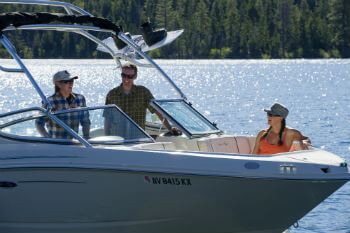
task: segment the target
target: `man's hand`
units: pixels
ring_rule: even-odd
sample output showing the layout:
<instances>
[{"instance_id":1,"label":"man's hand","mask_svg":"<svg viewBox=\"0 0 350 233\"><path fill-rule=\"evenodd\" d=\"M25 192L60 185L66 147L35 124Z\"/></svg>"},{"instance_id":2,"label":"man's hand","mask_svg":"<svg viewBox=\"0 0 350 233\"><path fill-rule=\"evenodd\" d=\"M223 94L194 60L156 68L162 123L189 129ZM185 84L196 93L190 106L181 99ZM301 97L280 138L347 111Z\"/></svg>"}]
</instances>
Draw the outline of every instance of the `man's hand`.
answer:
<instances>
[{"instance_id":1,"label":"man's hand","mask_svg":"<svg viewBox=\"0 0 350 233\"><path fill-rule=\"evenodd\" d=\"M175 127L171 127L171 129L169 131L171 134L175 136L182 135L181 129L180 131L179 129Z\"/></svg>"}]
</instances>

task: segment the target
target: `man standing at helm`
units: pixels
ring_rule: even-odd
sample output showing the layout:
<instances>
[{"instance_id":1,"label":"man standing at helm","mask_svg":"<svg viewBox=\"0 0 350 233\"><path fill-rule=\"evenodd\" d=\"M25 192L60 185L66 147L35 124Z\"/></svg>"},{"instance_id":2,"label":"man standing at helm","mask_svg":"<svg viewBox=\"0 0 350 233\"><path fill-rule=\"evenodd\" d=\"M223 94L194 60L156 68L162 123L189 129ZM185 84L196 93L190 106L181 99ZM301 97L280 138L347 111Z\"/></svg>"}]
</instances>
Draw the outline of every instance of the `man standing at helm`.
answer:
<instances>
[{"instance_id":1,"label":"man standing at helm","mask_svg":"<svg viewBox=\"0 0 350 233\"><path fill-rule=\"evenodd\" d=\"M176 127L171 127L167 120L163 118L161 114L150 105L151 100L154 99L153 95L146 87L134 84L134 82L137 78L137 66L129 62L128 62L123 65L121 74L122 82L119 86L113 89L107 94L105 104L115 104L120 108L138 124L141 128L145 129L146 115L146 111L148 108L151 113L155 113L163 123L164 125L169 131L172 135L178 135L182 133ZM106 117L105 124L105 134L110 136L111 123Z\"/></svg>"}]
</instances>

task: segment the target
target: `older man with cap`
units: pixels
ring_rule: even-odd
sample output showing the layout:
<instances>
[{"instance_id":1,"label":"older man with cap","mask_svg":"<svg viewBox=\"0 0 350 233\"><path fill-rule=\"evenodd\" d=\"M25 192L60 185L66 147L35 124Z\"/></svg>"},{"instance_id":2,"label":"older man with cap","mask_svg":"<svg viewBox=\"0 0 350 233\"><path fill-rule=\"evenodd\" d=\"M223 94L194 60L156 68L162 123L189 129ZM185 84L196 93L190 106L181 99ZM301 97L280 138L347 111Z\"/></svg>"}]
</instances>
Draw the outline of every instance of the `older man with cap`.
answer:
<instances>
[{"instance_id":1,"label":"older man with cap","mask_svg":"<svg viewBox=\"0 0 350 233\"><path fill-rule=\"evenodd\" d=\"M268 125L271 126L267 129L262 130L257 134L255 145L252 154L260 154L264 155L273 154L291 151L291 149L293 142L298 142L300 145L300 149L308 149L303 142L303 140L308 140L308 143L312 144L308 138L309 137L304 136L297 130L286 126L286 119L289 112L287 108L283 105L279 103L275 103L268 109L263 109L267 114Z\"/></svg>"},{"instance_id":2,"label":"older man with cap","mask_svg":"<svg viewBox=\"0 0 350 233\"><path fill-rule=\"evenodd\" d=\"M51 106L51 111L53 112L71 109L81 107L86 107L86 101L83 95L72 92L74 81L79 78L77 76L71 77L71 75L68 71L64 70L56 73L53 77L53 83L55 87L55 93L51 96L47 98L48 101ZM79 123L81 124L84 138L89 138L90 123L88 111L82 112L65 113L58 116L61 120L69 126L75 131L78 132L79 128ZM51 120L47 118L39 118L36 122L36 127L39 133L44 137L48 137L66 139L71 139L72 137L67 131L56 123ZM46 104L43 104L43 108L47 108ZM45 122L46 126L47 130L45 128Z\"/></svg>"}]
</instances>

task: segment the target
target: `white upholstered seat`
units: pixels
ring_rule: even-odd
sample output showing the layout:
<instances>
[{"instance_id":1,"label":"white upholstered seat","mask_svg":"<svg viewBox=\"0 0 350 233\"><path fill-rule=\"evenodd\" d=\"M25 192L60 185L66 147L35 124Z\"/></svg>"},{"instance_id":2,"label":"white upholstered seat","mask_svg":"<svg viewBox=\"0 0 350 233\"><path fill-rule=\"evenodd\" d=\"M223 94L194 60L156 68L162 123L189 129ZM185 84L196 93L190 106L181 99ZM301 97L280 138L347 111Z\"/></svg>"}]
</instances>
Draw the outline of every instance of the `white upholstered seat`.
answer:
<instances>
[{"instance_id":1,"label":"white upholstered seat","mask_svg":"<svg viewBox=\"0 0 350 233\"><path fill-rule=\"evenodd\" d=\"M255 141L255 137L248 136L230 135L226 135L222 136L213 138L204 138L197 141L198 145L200 151L208 152L227 153L228 153L251 154L252 150L253 150Z\"/></svg>"},{"instance_id":2,"label":"white upholstered seat","mask_svg":"<svg viewBox=\"0 0 350 233\"><path fill-rule=\"evenodd\" d=\"M141 144L133 146L133 148L138 149L143 149L166 150L174 150L176 149L174 143L170 142L158 142L154 143L149 143Z\"/></svg>"}]
</instances>

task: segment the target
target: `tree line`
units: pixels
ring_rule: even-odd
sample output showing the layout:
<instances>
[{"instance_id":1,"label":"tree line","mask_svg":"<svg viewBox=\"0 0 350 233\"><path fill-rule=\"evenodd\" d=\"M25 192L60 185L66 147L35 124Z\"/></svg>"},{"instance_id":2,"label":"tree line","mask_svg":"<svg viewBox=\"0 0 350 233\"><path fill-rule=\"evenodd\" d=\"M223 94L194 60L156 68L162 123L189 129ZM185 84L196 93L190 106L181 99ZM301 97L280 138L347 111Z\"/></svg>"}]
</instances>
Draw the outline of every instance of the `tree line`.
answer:
<instances>
[{"instance_id":1,"label":"tree line","mask_svg":"<svg viewBox=\"0 0 350 233\"><path fill-rule=\"evenodd\" d=\"M152 50L149 55L155 58L188 58L193 59L218 58L350 58L350 30L349 25L350 1L346 0L203 0L69 0L69 2L99 17L104 17L123 27L124 31L133 34L140 34L140 25L147 20L151 21L155 28L165 28L169 31L173 30L184 29L184 33L172 44L156 50ZM5 32L12 42L14 41L20 55L26 58L105 58L109 55L96 51L96 45L83 37L75 34L50 31L20 31L18 32ZM46 12L58 12L46 6L37 7L30 5L15 6L2 3L0 13L18 11L31 12L35 11ZM0 46L0 58L9 57L4 48ZM103 37L103 33L95 33L96 36Z\"/></svg>"}]
</instances>

